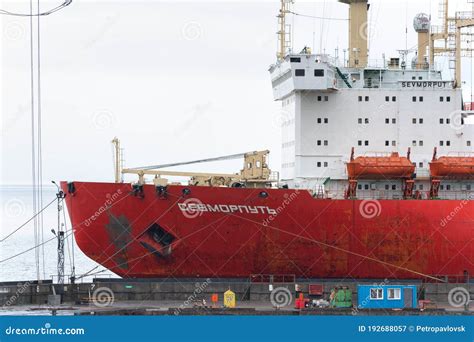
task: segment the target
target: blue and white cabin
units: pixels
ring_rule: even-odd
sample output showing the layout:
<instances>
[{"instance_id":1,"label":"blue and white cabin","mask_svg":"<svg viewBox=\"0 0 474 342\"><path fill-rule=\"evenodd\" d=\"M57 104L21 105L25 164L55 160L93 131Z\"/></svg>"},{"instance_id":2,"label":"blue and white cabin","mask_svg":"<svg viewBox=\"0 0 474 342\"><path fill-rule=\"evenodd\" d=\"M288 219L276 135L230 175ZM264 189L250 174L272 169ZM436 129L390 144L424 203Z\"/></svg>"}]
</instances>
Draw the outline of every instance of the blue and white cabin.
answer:
<instances>
[{"instance_id":1,"label":"blue and white cabin","mask_svg":"<svg viewBox=\"0 0 474 342\"><path fill-rule=\"evenodd\" d=\"M417 286L413 285L358 285L358 308L363 309L392 309L415 308L417 307Z\"/></svg>"}]
</instances>

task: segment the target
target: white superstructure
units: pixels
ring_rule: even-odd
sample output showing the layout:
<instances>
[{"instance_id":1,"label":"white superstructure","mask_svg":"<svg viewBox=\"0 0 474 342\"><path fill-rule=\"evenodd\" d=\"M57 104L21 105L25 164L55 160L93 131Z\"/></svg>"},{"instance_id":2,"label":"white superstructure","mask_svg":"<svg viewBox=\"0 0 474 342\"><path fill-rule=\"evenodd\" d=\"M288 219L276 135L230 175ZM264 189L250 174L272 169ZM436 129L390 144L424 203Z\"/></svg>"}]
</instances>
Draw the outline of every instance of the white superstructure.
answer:
<instances>
[{"instance_id":1,"label":"white superstructure","mask_svg":"<svg viewBox=\"0 0 474 342\"><path fill-rule=\"evenodd\" d=\"M366 66L357 68L343 67L329 56L313 54L307 47L300 54L289 53L270 69L274 100L281 101L282 143L281 180L291 187L311 189L327 197L343 198L348 185L346 164L349 160L352 146L358 156L397 152L403 156L411 149L410 160L416 165L415 190L429 193L430 185L429 164L433 156L433 151L436 146L439 155L466 155L474 151L474 126L464 124L466 114L463 110L462 90L453 80L443 79L441 72L430 69L428 64L416 62L409 66L395 58L377 67ZM403 184L399 180L373 181L358 181L358 197L401 198ZM469 181L453 181L442 181L440 188L440 197L464 197L472 195L474 184Z\"/></svg>"}]
</instances>

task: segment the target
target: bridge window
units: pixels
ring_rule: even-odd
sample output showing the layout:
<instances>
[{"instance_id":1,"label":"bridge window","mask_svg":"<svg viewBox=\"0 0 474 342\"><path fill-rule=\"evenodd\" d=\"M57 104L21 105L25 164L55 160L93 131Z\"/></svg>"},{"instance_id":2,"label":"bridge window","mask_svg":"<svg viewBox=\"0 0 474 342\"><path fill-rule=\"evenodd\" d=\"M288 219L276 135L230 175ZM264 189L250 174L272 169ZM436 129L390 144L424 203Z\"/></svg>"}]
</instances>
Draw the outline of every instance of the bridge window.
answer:
<instances>
[{"instance_id":1,"label":"bridge window","mask_svg":"<svg viewBox=\"0 0 474 342\"><path fill-rule=\"evenodd\" d=\"M324 77L325 73L324 75L324 69L315 69L314 72L314 76L317 77Z\"/></svg>"},{"instance_id":2,"label":"bridge window","mask_svg":"<svg viewBox=\"0 0 474 342\"><path fill-rule=\"evenodd\" d=\"M296 69L295 72L295 76L300 77L306 76L305 75L305 69Z\"/></svg>"}]
</instances>

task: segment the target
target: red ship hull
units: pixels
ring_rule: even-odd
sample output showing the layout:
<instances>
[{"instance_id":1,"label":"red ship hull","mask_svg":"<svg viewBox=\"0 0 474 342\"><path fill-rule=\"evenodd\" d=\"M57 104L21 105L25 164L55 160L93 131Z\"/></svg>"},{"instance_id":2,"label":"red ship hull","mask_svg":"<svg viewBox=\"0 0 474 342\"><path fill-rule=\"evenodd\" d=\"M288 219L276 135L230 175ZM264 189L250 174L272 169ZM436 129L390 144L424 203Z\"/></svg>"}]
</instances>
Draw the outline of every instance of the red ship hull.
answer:
<instances>
[{"instance_id":1,"label":"red ship hull","mask_svg":"<svg viewBox=\"0 0 474 342\"><path fill-rule=\"evenodd\" d=\"M153 185L146 185L134 192L129 184L73 182L69 184L62 182L62 188L67 195L66 201L77 244L88 257L124 278L164 277L177 278L201 277L242 278L257 274L292 275L301 278L391 278L408 279L447 275L460 276L474 273L474 202L470 200L385 200L375 201L314 199L307 191L287 189L256 189L179 186L170 185L160 194Z\"/></svg>"}]
</instances>

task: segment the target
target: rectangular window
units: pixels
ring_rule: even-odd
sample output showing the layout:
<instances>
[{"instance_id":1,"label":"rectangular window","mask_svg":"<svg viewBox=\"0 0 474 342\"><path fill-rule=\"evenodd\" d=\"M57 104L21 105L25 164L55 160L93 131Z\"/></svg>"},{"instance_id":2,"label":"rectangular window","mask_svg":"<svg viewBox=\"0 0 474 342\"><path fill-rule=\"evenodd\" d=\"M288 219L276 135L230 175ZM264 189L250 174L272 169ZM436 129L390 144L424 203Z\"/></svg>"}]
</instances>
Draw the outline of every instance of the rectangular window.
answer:
<instances>
[{"instance_id":1,"label":"rectangular window","mask_svg":"<svg viewBox=\"0 0 474 342\"><path fill-rule=\"evenodd\" d=\"M420 75L418 79L421 80L424 78L421 76Z\"/></svg>"},{"instance_id":2,"label":"rectangular window","mask_svg":"<svg viewBox=\"0 0 474 342\"><path fill-rule=\"evenodd\" d=\"M317 121L318 124L321 124L322 123L322 119L320 118L318 118Z\"/></svg>"},{"instance_id":3,"label":"rectangular window","mask_svg":"<svg viewBox=\"0 0 474 342\"><path fill-rule=\"evenodd\" d=\"M296 69L295 72L295 76L297 77L301 77L305 76L305 69Z\"/></svg>"},{"instance_id":4,"label":"rectangular window","mask_svg":"<svg viewBox=\"0 0 474 342\"><path fill-rule=\"evenodd\" d=\"M388 301L389 300L400 300L401 298L401 289L399 288L389 288L387 292Z\"/></svg>"},{"instance_id":5,"label":"rectangular window","mask_svg":"<svg viewBox=\"0 0 474 342\"><path fill-rule=\"evenodd\" d=\"M358 184L358 190L362 190L362 184Z\"/></svg>"},{"instance_id":6,"label":"rectangular window","mask_svg":"<svg viewBox=\"0 0 474 342\"><path fill-rule=\"evenodd\" d=\"M394 183L392 186L392 190L396 190L397 188L397 187Z\"/></svg>"},{"instance_id":7,"label":"rectangular window","mask_svg":"<svg viewBox=\"0 0 474 342\"><path fill-rule=\"evenodd\" d=\"M323 141L319 140L317 142L317 146L321 146L322 142Z\"/></svg>"},{"instance_id":8,"label":"rectangular window","mask_svg":"<svg viewBox=\"0 0 474 342\"><path fill-rule=\"evenodd\" d=\"M385 146L389 146L389 141L385 141Z\"/></svg>"},{"instance_id":9,"label":"rectangular window","mask_svg":"<svg viewBox=\"0 0 474 342\"><path fill-rule=\"evenodd\" d=\"M439 119L440 124L443 124L444 123L444 119L442 118Z\"/></svg>"},{"instance_id":10,"label":"rectangular window","mask_svg":"<svg viewBox=\"0 0 474 342\"><path fill-rule=\"evenodd\" d=\"M328 124L328 118L324 118L324 123L327 124Z\"/></svg>"},{"instance_id":11,"label":"rectangular window","mask_svg":"<svg viewBox=\"0 0 474 342\"><path fill-rule=\"evenodd\" d=\"M396 146L396 141L392 141L392 146Z\"/></svg>"},{"instance_id":12,"label":"rectangular window","mask_svg":"<svg viewBox=\"0 0 474 342\"><path fill-rule=\"evenodd\" d=\"M324 69L315 69L314 72L314 76L317 77L324 77Z\"/></svg>"},{"instance_id":13,"label":"rectangular window","mask_svg":"<svg viewBox=\"0 0 474 342\"><path fill-rule=\"evenodd\" d=\"M390 101L390 97L388 96L386 96L385 99L386 102L389 102Z\"/></svg>"},{"instance_id":14,"label":"rectangular window","mask_svg":"<svg viewBox=\"0 0 474 342\"><path fill-rule=\"evenodd\" d=\"M419 186L419 190L423 190L423 184L420 184Z\"/></svg>"},{"instance_id":15,"label":"rectangular window","mask_svg":"<svg viewBox=\"0 0 474 342\"><path fill-rule=\"evenodd\" d=\"M419 141L419 146L423 146L424 144L424 142L423 141Z\"/></svg>"},{"instance_id":16,"label":"rectangular window","mask_svg":"<svg viewBox=\"0 0 474 342\"><path fill-rule=\"evenodd\" d=\"M369 96L365 96L365 101L368 102L369 100Z\"/></svg>"},{"instance_id":17,"label":"rectangular window","mask_svg":"<svg viewBox=\"0 0 474 342\"><path fill-rule=\"evenodd\" d=\"M412 121L413 124L416 124L417 120L416 118L413 118Z\"/></svg>"},{"instance_id":18,"label":"rectangular window","mask_svg":"<svg viewBox=\"0 0 474 342\"><path fill-rule=\"evenodd\" d=\"M369 141L365 141L365 146L369 146Z\"/></svg>"},{"instance_id":19,"label":"rectangular window","mask_svg":"<svg viewBox=\"0 0 474 342\"><path fill-rule=\"evenodd\" d=\"M397 98L396 96L393 96L392 99L393 102L396 102Z\"/></svg>"},{"instance_id":20,"label":"rectangular window","mask_svg":"<svg viewBox=\"0 0 474 342\"><path fill-rule=\"evenodd\" d=\"M321 162L317 162L317 167L321 167Z\"/></svg>"},{"instance_id":21,"label":"rectangular window","mask_svg":"<svg viewBox=\"0 0 474 342\"><path fill-rule=\"evenodd\" d=\"M362 146L362 142L360 139L358 142L358 146Z\"/></svg>"},{"instance_id":22,"label":"rectangular window","mask_svg":"<svg viewBox=\"0 0 474 342\"><path fill-rule=\"evenodd\" d=\"M385 184L385 190L389 190L389 184Z\"/></svg>"},{"instance_id":23,"label":"rectangular window","mask_svg":"<svg viewBox=\"0 0 474 342\"><path fill-rule=\"evenodd\" d=\"M328 102L329 98L328 96L325 96L324 99L325 102Z\"/></svg>"},{"instance_id":24,"label":"rectangular window","mask_svg":"<svg viewBox=\"0 0 474 342\"><path fill-rule=\"evenodd\" d=\"M363 101L363 97L361 96L358 97L359 102L362 102Z\"/></svg>"},{"instance_id":25,"label":"rectangular window","mask_svg":"<svg viewBox=\"0 0 474 342\"><path fill-rule=\"evenodd\" d=\"M324 167L328 167L328 162L324 162Z\"/></svg>"},{"instance_id":26,"label":"rectangular window","mask_svg":"<svg viewBox=\"0 0 474 342\"><path fill-rule=\"evenodd\" d=\"M444 141L440 141L439 144L440 146L444 146Z\"/></svg>"},{"instance_id":27,"label":"rectangular window","mask_svg":"<svg viewBox=\"0 0 474 342\"><path fill-rule=\"evenodd\" d=\"M370 291L370 299L375 300L383 300L383 289L381 288L371 288Z\"/></svg>"},{"instance_id":28,"label":"rectangular window","mask_svg":"<svg viewBox=\"0 0 474 342\"><path fill-rule=\"evenodd\" d=\"M446 120L446 124L450 124L450 120L448 117Z\"/></svg>"},{"instance_id":29,"label":"rectangular window","mask_svg":"<svg viewBox=\"0 0 474 342\"><path fill-rule=\"evenodd\" d=\"M390 122L389 118L386 118L385 121L386 124L389 124Z\"/></svg>"},{"instance_id":30,"label":"rectangular window","mask_svg":"<svg viewBox=\"0 0 474 342\"><path fill-rule=\"evenodd\" d=\"M365 118L365 124L369 124L369 119L367 118Z\"/></svg>"},{"instance_id":31,"label":"rectangular window","mask_svg":"<svg viewBox=\"0 0 474 342\"><path fill-rule=\"evenodd\" d=\"M444 102L444 97L441 96L440 98L440 102Z\"/></svg>"},{"instance_id":32,"label":"rectangular window","mask_svg":"<svg viewBox=\"0 0 474 342\"><path fill-rule=\"evenodd\" d=\"M412 102L416 102L417 98L418 97L414 96L412 98Z\"/></svg>"},{"instance_id":33,"label":"rectangular window","mask_svg":"<svg viewBox=\"0 0 474 342\"><path fill-rule=\"evenodd\" d=\"M415 140L412 141L412 146L415 146L413 147L417 146L417 141Z\"/></svg>"},{"instance_id":34,"label":"rectangular window","mask_svg":"<svg viewBox=\"0 0 474 342\"><path fill-rule=\"evenodd\" d=\"M423 168L423 164L421 161L418 166L419 168Z\"/></svg>"},{"instance_id":35,"label":"rectangular window","mask_svg":"<svg viewBox=\"0 0 474 342\"><path fill-rule=\"evenodd\" d=\"M328 142L326 139L324 142L324 146L328 146Z\"/></svg>"},{"instance_id":36,"label":"rectangular window","mask_svg":"<svg viewBox=\"0 0 474 342\"><path fill-rule=\"evenodd\" d=\"M419 102L423 102L424 100L423 96L420 96L419 98Z\"/></svg>"},{"instance_id":37,"label":"rectangular window","mask_svg":"<svg viewBox=\"0 0 474 342\"><path fill-rule=\"evenodd\" d=\"M451 190L451 185L449 184L446 185L446 190L449 190L447 191Z\"/></svg>"},{"instance_id":38,"label":"rectangular window","mask_svg":"<svg viewBox=\"0 0 474 342\"><path fill-rule=\"evenodd\" d=\"M419 118L419 124L423 124L424 121L423 118Z\"/></svg>"},{"instance_id":39,"label":"rectangular window","mask_svg":"<svg viewBox=\"0 0 474 342\"><path fill-rule=\"evenodd\" d=\"M467 141L466 143L469 148L471 145L471 141Z\"/></svg>"},{"instance_id":40,"label":"rectangular window","mask_svg":"<svg viewBox=\"0 0 474 342\"><path fill-rule=\"evenodd\" d=\"M446 101L449 102L451 101L451 97L447 96L449 97L446 97Z\"/></svg>"},{"instance_id":41,"label":"rectangular window","mask_svg":"<svg viewBox=\"0 0 474 342\"><path fill-rule=\"evenodd\" d=\"M362 118L358 118L358 124L362 124Z\"/></svg>"},{"instance_id":42,"label":"rectangular window","mask_svg":"<svg viewBox=\"0 0 474 342\"><path fill-rule=\"evenodd\" d=\"M450 141L446 141L446 146L450 146Z\"/></svg>"},{"instance_id":43,"label":"rectangular window","mask_svg":"<svg viewBox=\"0 0 474 342\"><path fill-rule=\"evenodd\" d=\"M299 57L290 57L290 62L293 63L299 63L301 62L301 58Z\"/></svg>"},{"instance_id":44,"label":"rectangular window","mask_svg":"<svg viewBox=\"0 0 474 342\"><path fill-rule=\"evenodd\" d=\"M369 190L369 185L367 184L365 184L364 187L365 190Z\"/></svg>"},{"instance_id":45,"label":"rectangular window","mask_svg":"<svg viewBox=\"0 0 474 342\"><path fill-rule=\"evenodd\" d=\"M392 124L396 124L396 118L393 118L392 120Z\"/></svg>"}]
</instances>

